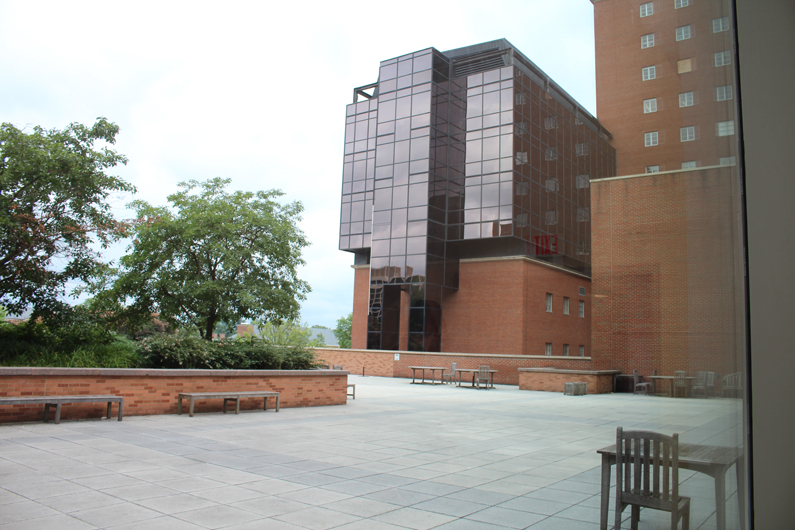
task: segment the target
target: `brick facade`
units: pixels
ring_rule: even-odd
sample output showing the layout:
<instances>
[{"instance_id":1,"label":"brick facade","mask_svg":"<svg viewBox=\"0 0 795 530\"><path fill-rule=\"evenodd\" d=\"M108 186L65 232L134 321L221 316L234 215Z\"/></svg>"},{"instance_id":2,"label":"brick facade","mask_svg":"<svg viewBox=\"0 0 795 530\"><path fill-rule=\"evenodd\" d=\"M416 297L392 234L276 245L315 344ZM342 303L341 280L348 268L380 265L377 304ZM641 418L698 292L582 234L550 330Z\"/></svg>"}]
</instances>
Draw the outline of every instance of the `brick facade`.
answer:
<instances>
[{"instance_id":1,"label":"brick facade","mask_svg":"<svg viewBox=\"0 0 795 530\"><path fill-rule=\"evenodd\" d=\"M176 414L178 392L198 392L256 390L280 392L281 407L294 407L340 405L347 403L347 374L338 371L218 370L150 370L128 369L32 368L0 368L0 396L87 395L119 395L124 397L124 415ZM0 409L0 423L15 421L39 421L44 405L2 405ZM103 416L106 403L90 404L65 404L62 409L62 419L98 418ZM222 410L222 400L215 399L207 401L196 401L196 410L200 412L216 412ZM241 409L262 408L262 398L241 399Z\"/></svg>"},{"instance_id":2,"label":"brick facade","mask_svg":"<svg viewBox=\"0 0 795 530\"><path fill-rule=\"evenodd\" d=\"M609 393L613 391L613 380L617 370L594 371L572 370L561 370L525 369L519 368L519 389L526 390L564 392L564 384L570 382L587 382L587 394L594 394Z\"/></svg>"}]
</instances>

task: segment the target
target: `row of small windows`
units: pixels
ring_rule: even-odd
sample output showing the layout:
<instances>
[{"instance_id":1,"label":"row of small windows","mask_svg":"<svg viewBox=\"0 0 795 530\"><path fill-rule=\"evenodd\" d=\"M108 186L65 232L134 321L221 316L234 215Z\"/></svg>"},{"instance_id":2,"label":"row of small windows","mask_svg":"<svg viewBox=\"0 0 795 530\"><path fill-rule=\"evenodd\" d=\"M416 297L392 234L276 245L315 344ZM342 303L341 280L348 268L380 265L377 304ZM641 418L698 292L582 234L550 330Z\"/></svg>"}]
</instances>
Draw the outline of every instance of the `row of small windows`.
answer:
<instances>
[{"instance_id":1,"label":"row of small windows","mask_svg":"<svg viewBox=\"0 0 795 530\"><path fill-rule=\"evenodd\" d=\"M676 41L681 41L690 39L692 36L692 32L691 25L686 25L675 28L675 37ZM729 21L728 17L722 17L720 18L713 19L713 33L723 32L729 30ZM641 50L655 46L655 34L653 33L641 35Z\"/></svg>"},{"instance_id":2,"label":"row of small windows","mask_svg":"<svg viewBox=\"0 0 795 530\"><path fill-rule=\"evenodd\" d=\"M653 2L649 2L640 5L639 13L641 18L654 15ZM674 0L675 9L683 8L691 5L691 0ZM720 29L714 29L715 32L724 31ZM724 17L727 21L728 21L728 17ZM715 19L718 20L723 20L721 19ZM714 21L713 26L714 28Z\"/></svg>"},{"instance_id":3,"label":"row of small windows","mask_svg":"<svg viewBox=\"0 0 795 530\"><path fill-rule=\"evenodd\" d=\"M553 343L545 343L545 347L544 356L553 356ZM563 351L562 356L570 356L570 344L563 344ZM585 346L580 344L578 349L580 358L585 356Z\"/></svg>"},{"instance_id":4,"label":"row of small windows","mask_svg":"<svg viewBox=\"0 0 795 530\"><path fill-rule=\"evenodd\" d=\"M722 101L731 100L733 97L733 90L731 85L716 87L716 101ZM679 107L681 108L693 106L695 101L694 92L690 91L679 94ZM657 98L651 98L643 101L643 114L657 112L658 108L658 103Z\"/></svg>"},{"instance_id":5,"label":"row of small windows","mask_svg":"<svg viewBox=\"0 0 795 530\"><path fill-rule=\"evenodd\" d=\"M718 137L734 135L735 133L735 128L734 121L724 121L716 123L716 133ZM696 127L693 126L680 127L680 142L696 141ZM644 133L644 143L645 147L657 146L659 142L659 136L658 131L652 131Z\"/></svg>"},{"instance_id":6,"label":"row of small windows","mask_svg":"<svg viewBox=\"0 0 795 530\"><path fill-rule=\"evenodd\" d=\"M736 162L736 156L730 156L728 157L720 157L719 161L719 165L734 165ZM697 161L685 161L681 163L681 169L693 169L697 168ZM660 171L660 166L658 165L645 166L645 173L656 173Z\"/></svg>"},{"instance_id":7,"label":"row of small windows","mask_svg":"<svg viewBox=\"0 0 795 530\"><path fill-rule=\"evenodd\" d=\"M552 313L553 297L553 293L546 293L546 312ZM563 315L569 315L570 299L569 297L563 297ZM579 317L584 319L585 315L585 300L579 300Z\"/></svg>"},{"instance_id":8,"label":"row of small windows","mask_svg":"<svg viewBox=\"0 0 795 530\"><path fill-rule=\"evenodd\" d=\"M731 51L722 51L714 53L714 66L717 67L726 66L731 64ZM642 80L647 81L656 79L656 66L653 65L642 68ZM686 59L678 61L678 72L679 74L691 72L693 63L692 63L691 59Z\"/></svg>"}]
</instances>

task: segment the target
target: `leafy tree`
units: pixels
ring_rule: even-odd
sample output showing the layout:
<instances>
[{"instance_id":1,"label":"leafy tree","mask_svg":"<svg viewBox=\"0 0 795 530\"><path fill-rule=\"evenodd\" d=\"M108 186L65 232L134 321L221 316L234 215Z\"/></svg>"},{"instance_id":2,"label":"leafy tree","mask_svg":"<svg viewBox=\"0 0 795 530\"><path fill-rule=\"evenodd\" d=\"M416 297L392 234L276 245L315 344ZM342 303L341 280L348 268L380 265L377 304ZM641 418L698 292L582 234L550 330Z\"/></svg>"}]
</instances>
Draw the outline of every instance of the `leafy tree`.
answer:
<instances>
[{"instance_id":1,"label":"leafy tree","mask_svg":"<svg viewBox=\"0 0 795 530\"><path fill-rule=\"evenodd\" d=\"M95 143L114 144L119 127L103 118L99 118L91 128L74 122L63 130L34 127L32 132L25 132L8 123L0 124L0 301L10 313L22 313L29 304L34 308L33 318L64 310L65 304L59 300L65 293L65 284L71 280L90 281L97 275L100 255L91 246L97 241L103 249L123 235L124 225L113 218L108 198L113 192L134 192L135 188L117 177L105 174L107 170L128 160L105 145L95 148Z\"/></svg>"},{"instance_id":2,"label":"leafy tree","mask_svg":"<svg viewBox=\"0 0 795 530\"><path fill-rule=\"evenodd\" d=\"M346 317L342 317L337 320L337 325L333 332L338 341L340 348L345 348L347 349L351 347L352 319L352 312Z\"/></svg>"},{"instance_id":3,"label":"leafy tree","mask_svg":"<svg viewBox=\"0 0 795 530\"><path fill-rule=\"evenodd\" d=\"M259 335L268 342L273 345L286 346L308 347L325 346L322 336L312 339L312 330L305 326L301 326L298 322L292 321L287 321L282 323L262 322L258 324Z\"/></svg>"},{"instance_id":4,"label":"leafy tree","mask_svg":"<svg viewBox=\"0 0 795 530\"><path fill-rule=\"evenodd\" d=\"M304 263L300 253L308 244L303 233L297 226L302 208L300 201L282 205L276 199L284 194L277 190L253 192L226 192L230 179L215 178L202 183L193 180L179 184L182 190L167 197L173 208L153 206L143 201L135 201L128 205L138 213L129 252L120 260L121 268L110 289L99 295L119 311L119 316L132 323L146 321L154 313L174 327L179 325L198 331L201 337L210 341L217 323L262 318L271 321L289 320L298 317L299 303L310 289L307 283L297 278L297 267Z\"/></svg>"}]
</instances>

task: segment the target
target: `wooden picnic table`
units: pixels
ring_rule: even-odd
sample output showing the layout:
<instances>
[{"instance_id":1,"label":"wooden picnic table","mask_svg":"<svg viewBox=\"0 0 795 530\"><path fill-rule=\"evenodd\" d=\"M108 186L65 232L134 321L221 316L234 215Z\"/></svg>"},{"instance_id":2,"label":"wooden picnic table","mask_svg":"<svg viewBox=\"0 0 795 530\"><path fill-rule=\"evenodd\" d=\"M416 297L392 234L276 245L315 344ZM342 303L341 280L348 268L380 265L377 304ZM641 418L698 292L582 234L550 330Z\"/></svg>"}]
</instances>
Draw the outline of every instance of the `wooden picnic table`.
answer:
<instances>
[{"instance_id":1,"label":"wooden picnic table","mask_svg":"<svg viewBox=\"0 0 795 530\"><path fill-rule=\"evenodd\" d=\"M457 386L461 387L461 373L472 373L472 385L474 388L474 380L479 371L479 368L468 369L464 368L456 368L456 372L458 373L458 379ZM491 369L489 370L490 376L490 387L494 389L493 378L495 373L497 373L497 370Z\"/></svg>"},{"instance_id":2,"label":"wooden picnic table","mask_svg":"<svg viewBox=\"0 0 795 530\"><path fill-rule=\"evenodd\" d=\"M646 377L653 380L669 380L671 387L671 397L674 397L674 382L675 376L671 375L670 376L664 375L651 375ZM686 398L690 394L692 383L692 381L696 378L691 376L686 376L685 378L689 384L686 388Z\"/></svg>"},{"instance_id":3,"label":"wooden picnic table","mask_svg":"<svg viewBox=\"0 0 795 530\"><path fill-rule=\"evenodd\" d=\"M275 400L275 411L279 412L280 399L279 392L265 391L246 391L244 392L189 392L179 393L178 398L178 414L182 414L182 401L184 397L189 399L189 416L193 418L194 412L194 405L195 399L204 399L223 398L223 413L227 413L227 402L234 401L236 405L235 414L239 414L240 398L259 397L264 398L264 410L267 410L267 399L272 396Z\"/></svg>"},{"instance_id":4,"label":"wooden picnic table","mask_svg":"<svg viewBox=\"0 0 795 530\"><path fill-rule=\"evenodd\" d=\"M431 384L436 384L435 375L435 371L440 371L439 381L441 384L446 367L425 366L410 366L409 368L413 370L412 380L412 384L416 384L416 371L421 369L422 373L422 381L419 383L425 383L425 370L431 370Z\"/></svg>"},{"instance_id":5,"label":"wooden picnic table","mask_svg":"<svg viewBox=\"0 0 795 530\"><path fill-rule=\"evenodd\" d=\"M679 468L704 473L714 478L715 482L716 516L717 530L725 530L726 526L725 507L725 475L729 468L734 465L736 469L738 489L738 500L740 508L740 523L742 529L744 520L743 455L742 449L735 447L715 446L679 443ZM613 444L596 451L601 455L601 493L600 530L608 530L608 515L611 480L611 466L616 463L616 446Z\"/></svg>"}]
</instances>

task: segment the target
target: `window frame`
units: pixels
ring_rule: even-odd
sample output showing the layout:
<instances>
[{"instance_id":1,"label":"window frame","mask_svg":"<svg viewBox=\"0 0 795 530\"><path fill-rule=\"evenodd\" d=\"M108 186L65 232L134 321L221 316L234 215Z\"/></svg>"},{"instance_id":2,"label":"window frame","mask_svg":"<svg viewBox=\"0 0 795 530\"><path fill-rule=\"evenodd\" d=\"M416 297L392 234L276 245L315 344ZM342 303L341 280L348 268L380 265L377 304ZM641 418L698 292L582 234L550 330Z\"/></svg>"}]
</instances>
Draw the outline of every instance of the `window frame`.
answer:
<instances>
[{"instance_id":1,"label":"window frame","mask_svg":"<svg viewBox=\"0 0 795 530\"><path fill-rule=\"evenodd\" d=\"M714 66L717 67L727 66L731 64L731 51L722 51L720 52L714 52Z\"/></svg>"},{"instance_id":2,"label":"window frame","mask_svg":"<svg viewBox=\"0 0 795 530\"><path fill-rule=\"evenodd\" d=\"M685 170L698 168L697 167L697 162L693 160L694 161L686 161L682 162L682 166L681 169Z\"/></svg>"},{"instance_id":3,"label":"window frame","mask_svg":"<svg viewBox=\"0 0 795 530\"><path fill-rule=\"evenodd\" d=\"M720 17L713 19L713 33L718 33L730 30L729 16L725 17ZM716 26L716 22L718 23Z\"/></svg>"},{"instance_id":4,"label":"window frame","mask_svg":"<svg viewBox=\"0 0 795 530\"><path fill-rule=\"evenodd\" d=\"M648 16L652 16L654 13L653 2L647 2L639 6L639 13L641 18L644 18Z\"/></svg>"},{"instance_id":5,"label":"window frame","mask_svg":"<svg viewBox=\"0 0 795 530\"><path fill-rule=\"evenodd\" d=\"M578 312L579 318L585 318L585 301L583 300L579 300L578 308Z\"/></svg>"},{"instance_id":6,"label":"window frame","mask_svg":"<svg viewBox=\"0 0 795 530\"><path fill-rule=\"evenodd\" d=\"M553 298L553 294L551 293L546 293L546 312L548 313L552 313Z\"/></svg>"},{"instance_id":7,"label":"window frame","mask_svg":"<svg viewBox=\"0 0 795 530\"><path fill-rule=\"evenodd\" d=\"M694 105L694 94L693 90L688 92L684 92L679 94L679 107L684 108L689 107ZM684 96L684 101L683 99Z\"/></svg>"},{"instance_id":8,"label":"window frame","mask_svg":"<svg viewBox=\"0 0 795 530\"><path fill-rule=\"evenodd\" d=\"M652 66L642 67L642 80L645 81L652 80L656 79L656 65L650 65Z\"/></svg>"},{"instance_id":9,"label":"window frame","mask_svg":"<svg viewBox=\"0 0 795 530\"><path fill-rule=\"evenodd\" d=\"M690 0L675 0L675 9L679 9L681 8L688 7L690 4Z\"/></svg>"},{"instance_id":10,"label":"window frame","mask_svg":"<svg viewBox=\"0 0 795 530\"><path fill-rule=\"evenodd\" d=\"M733 85L725 85L716 87L716 101L727 101L733 99Z\"/></svg>"},{"instance_id":11,"label":"window frame","mask_svg":"<svg viewBox=\"0 0 795 530\"><path fill-rule=\"evenodd\" d=\"M689 24L682 26L675 28L675 37L677 42L690 39L691 37L691 26Z\"/></svg>"},{"instance_id":12,"label":"window frame","mask_svg":"<svg viewBox=\"0 0 795 530\"><path fill-rule=\"evenodd\" d=\"M659 136L658 131L650 131L644 133L644 147L651 147L659 145Z\"/></svg>"},{"instance_id":13,"label":"window frame","mask_svg":"<svg viewBox=\"0 0 795 530\"><path fill-rule=\"evenodd\" d=\"M645 114L657 112L658 109L657 104L657 97L643 100L643 113Z\"/></svg>"},{"instance_id":14,"label":"window frame","mask_svg":"<svg viewBox=\"0 0 795 530\"><path fill-rule=\"evenodd\" d=\"M569 310L570 298L568 297L564 297L563 302L563 314L565 315L569 315Z\"/></svg>"},{"instance_id":15,"label":"window frame","mask_svg":"<svg viewBox=\"0 0 795 530\"><path fill-rule=\"evenodd\" d=\"M641 35L641 49L651 48L655 46L655 36L653 32L649 34Z\"/></svg>"},{"instance_id":16,"label":"window frame","mask_svg":"<svg viewBox=\"0 0 795 530\"><path fill-rule=\"evenodd\" d=\"M720 137L731 136L735 135L736 128L734 120L725 121L717 122L717 136Z\"/></svg>"},{"instance_id":17,"label":"window frame","mask_svg":"<svg viewBox=\"0 0 795 530\"><path fill-rule=\"evenodd\" d=\"M569 344L564 344L563 347L563 356L569 356Z\"/></svg>"},{"instance_id":18,"label":"window frame","mask_svg":"<svg viewBox=\"0 0 795 530\"><path fill-rule=\"evenodd\" d=\"M645 169L645 173L647 174L656 173L660 172L660 166L658 165L653 165L651 166L646 166Z\"/></svg>"},{"instance_id":19,"label":"window frame","mask_svg":"<svg viewBox=\"0 0 795 530\"><path fill-rule=\"evenodd\" d=\"M547 342L546 344L545 342L545 351L544 355L547 356L552 356L552 343Z\"/></svg>"},{"instance_id":20,"label":"window frame","mask_svg":"<svg viewBox=\"0 0 795 530\"><path fill-rule=\"evenodd\" d=\"M695 141L696 137L695 132L695 126L686 126L680 128L680 142L684 142Z\"/></svg>"}]
</instances>

